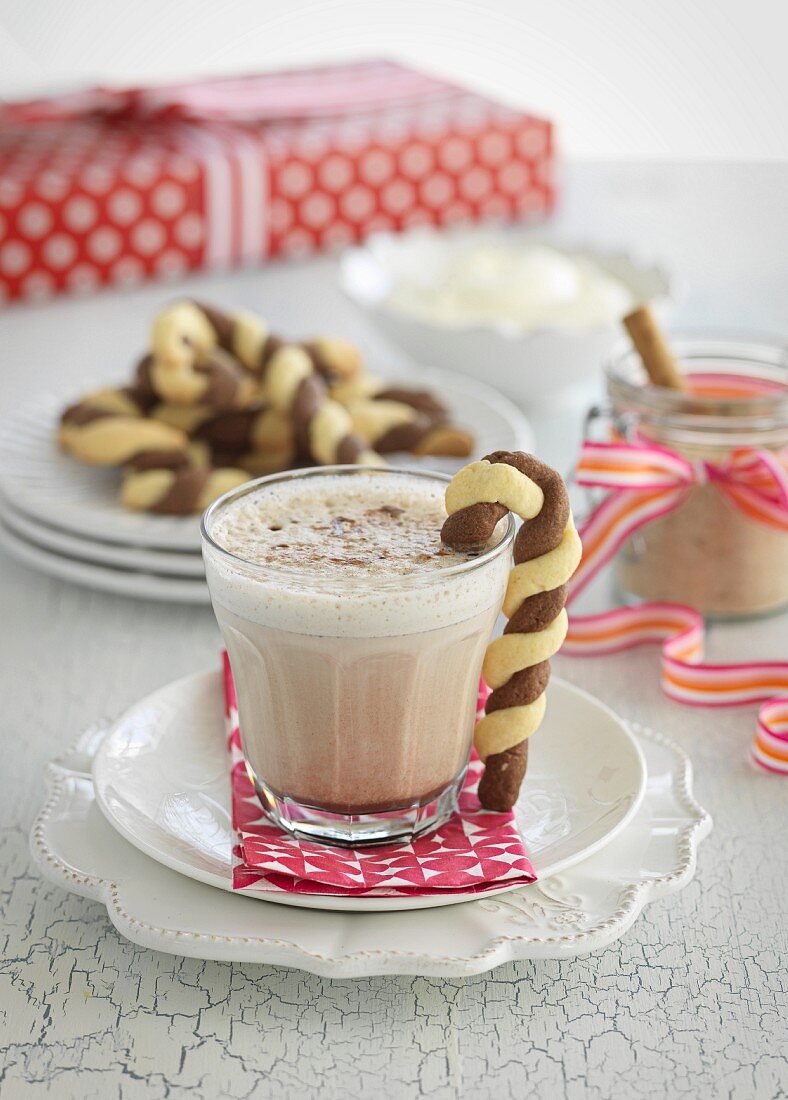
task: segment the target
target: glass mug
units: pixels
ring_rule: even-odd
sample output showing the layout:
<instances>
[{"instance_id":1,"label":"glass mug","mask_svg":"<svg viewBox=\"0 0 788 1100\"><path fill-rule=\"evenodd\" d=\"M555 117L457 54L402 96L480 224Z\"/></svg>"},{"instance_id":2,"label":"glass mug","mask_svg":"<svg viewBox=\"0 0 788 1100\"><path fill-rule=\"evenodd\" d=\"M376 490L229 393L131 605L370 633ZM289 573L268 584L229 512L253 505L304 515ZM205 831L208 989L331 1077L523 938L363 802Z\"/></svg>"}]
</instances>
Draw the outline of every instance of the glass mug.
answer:
<instances>
[{"instance_id":1,"label":"glass mug","mask_svg":"<svg viewBox=\"0 0 788 1100\"><path fill-rule=\"evenodd\" d=\"M328 477L364 477L375 471L360 467L324 467L263 477L225 495L208 507L202 522L203 555L213 608L227 648L236 684L242 743L248 771L266 813L283 828L306 839L349 845L406 841L437 826L453 812L469 760L482 659L504 597L515 525L509 516L504 537L492 549L464 563L413 575L339 578L308 568L297 571L247 562L216 543L211 533L221 512L246 494L263 494L284 481L309 480L312 488ZM386 468L385 473L440 482L442 490L450 479L444 475Z\"/></svg>"},{"instance_id":2,"label":"glass mug","mask_svg":"<svg viewBox=\"0 0 788 1100\"><path fill-rule=\"evenodd\" d=\"M722 464L734 448L753 448L784 456L788 441L788 350L784 344L732 338L711 333L673 337L671 343L684 374L695 377L709 396L693 396L648 384L642 364L633 349L617 356L605 366L610 408L591 411L587 432L600 416L623 440L645 439L674 451L694 463ZM614 568L615 584L622 599L630 603L649 600L685 603L713 618L744 618L778 610L788 604L788 536L746 514L716 485L701 479L674 510L638 529L617 552ZM724 376L736 378L736 387L725 387ZM719 395L715 395L717 383L710 376L720 376Z\"/></svg>"}]
</instances>

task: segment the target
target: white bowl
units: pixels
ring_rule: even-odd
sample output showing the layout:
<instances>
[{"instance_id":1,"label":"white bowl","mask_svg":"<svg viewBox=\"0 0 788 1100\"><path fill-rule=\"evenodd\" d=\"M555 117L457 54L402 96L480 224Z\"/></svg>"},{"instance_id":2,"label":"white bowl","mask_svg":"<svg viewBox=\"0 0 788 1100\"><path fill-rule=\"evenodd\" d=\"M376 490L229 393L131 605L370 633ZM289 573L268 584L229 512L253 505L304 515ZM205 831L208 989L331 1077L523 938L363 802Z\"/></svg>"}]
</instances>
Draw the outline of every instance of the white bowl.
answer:
<instances>
[{"instance_id":1,"label":"white bowl","mask_svg":"<svg viewBox=\"0 0 788 1100\"><path fill-rule=\"evenodd\" d=\"M347 251L340 257L340 280L343 290L387 338L417 360L456 370L494 386L517 403L531 404L549 399L598 375L601 363L609 356L622 334L618 323L580 329L549 325L526 329L510 323L472 321L453 323L423 320L389 304L388 298L397 281L443 267L454 251L458 253L473 244L520 241L551 246L558 251L591 260L630 289L636 301L650 301L664 323L673 305L672 285L664 271L657 266L636 261L631 255L550 240L544 235L518 229L465 228L447 232L422 228L402 234L374 234L364 245Z\"/></svg>"}]
</instances>

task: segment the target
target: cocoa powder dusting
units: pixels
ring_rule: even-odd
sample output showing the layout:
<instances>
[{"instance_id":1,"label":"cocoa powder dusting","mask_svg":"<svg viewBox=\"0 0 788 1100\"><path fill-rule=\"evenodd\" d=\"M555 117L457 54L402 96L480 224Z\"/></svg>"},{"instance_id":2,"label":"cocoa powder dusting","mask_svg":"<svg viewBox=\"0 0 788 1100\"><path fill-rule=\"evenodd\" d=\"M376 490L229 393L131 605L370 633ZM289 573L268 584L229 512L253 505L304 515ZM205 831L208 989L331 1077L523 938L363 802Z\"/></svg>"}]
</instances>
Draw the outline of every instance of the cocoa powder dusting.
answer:
<instances>
[{"instance_id":1,"label":"cocoa powder dusting","mask_svg":"<svg viewBox=\"0 0 788 1100\"><path fill-rule=\"evenodd\" d=\"M409 486L409 479L375 473L367 477L327 477L311 488L309 481L244 497L216 530L216 540L247 561L285 569L315 571L339 575L347 571L386 578L445 568L467 561L476 554L450 550L439 541L441 528L446 516L441 483L425 488L421 482ZM286 541L276 534L286 525Z\"/></svg>"}]
</instances>

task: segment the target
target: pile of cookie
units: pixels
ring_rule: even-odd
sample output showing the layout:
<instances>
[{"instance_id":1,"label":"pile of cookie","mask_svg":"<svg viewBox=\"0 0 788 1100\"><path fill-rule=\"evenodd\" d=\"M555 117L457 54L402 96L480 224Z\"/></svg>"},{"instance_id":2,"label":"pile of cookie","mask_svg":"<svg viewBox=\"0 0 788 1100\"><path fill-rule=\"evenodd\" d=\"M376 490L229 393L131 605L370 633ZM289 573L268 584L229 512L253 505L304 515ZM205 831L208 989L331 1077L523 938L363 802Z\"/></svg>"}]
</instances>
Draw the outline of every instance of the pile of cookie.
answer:
<instances>
[{"instance_id":1,"label":"pile of cookie","mask_svg":"<svg viewBox=\"0 0 788 1100\"><path fill-rule=\"evenodd\" d=\"M327 336L293 344L271 333L262 319L246 312L228 313L187 299L167 307L153 321L150 350L138 363L131 384L92 392L62 412L58 437L61 449L86 464L123 468L121 497L124 507L161 514L182 515L201 512L214 498L256 476L312 465L384 463L383 455L399 451L419 455L467 457L473 449L473 435L450 422L446 408L431 392L392 386L366 371L358 348L344 340Z\"/></svg>"}]
</instances>

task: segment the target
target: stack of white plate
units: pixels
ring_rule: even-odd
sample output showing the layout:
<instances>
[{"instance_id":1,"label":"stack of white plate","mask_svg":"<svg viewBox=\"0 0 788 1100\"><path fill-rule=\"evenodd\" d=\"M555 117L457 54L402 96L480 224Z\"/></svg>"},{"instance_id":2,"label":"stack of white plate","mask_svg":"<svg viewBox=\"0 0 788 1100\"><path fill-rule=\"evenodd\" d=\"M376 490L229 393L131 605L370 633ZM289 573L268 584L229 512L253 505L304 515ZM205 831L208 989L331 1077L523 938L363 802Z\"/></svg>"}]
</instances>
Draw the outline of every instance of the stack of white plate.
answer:
<instances>
[{"instance_id":1,"label":"stack of white plate","mask_svg":"<svg viewBox=\"0 0 788 1100\"><path fill-rule=\"evenodd\" d=\"M199 517L172 517L131 513L120 507L118 471L89 468L60 453L55 440L59 414L74 394L33 403L0 431L0 547L23 564L75 583L127 596L184 603L208 603L208 595L200 552ZM487 387L437 370L420 370L404 383L428 387L437 392L448 406L453 420L474 430L477 457L496 449L531 449L533 436L524 417L513 405ZM408 464L453 473L461 463L455 460L429 458L409 460Z\"/></svg>"},{"instance_id":2,"label":"stack of white plate","mask_svg":"<svg viewBox=\"0 0 788 1100\"><path fill-rule=\"evenodd\" d=\"M180 602L205 603L208 599L200 550L199 517L166 517L126 512L119 503L119 479L117 471L89 468L60 453L55 440L59 413L68 401L52 399L31 406L0 433L0 546L23 564L75 583L129 596Z\"/></svg>"}]
</instances>

